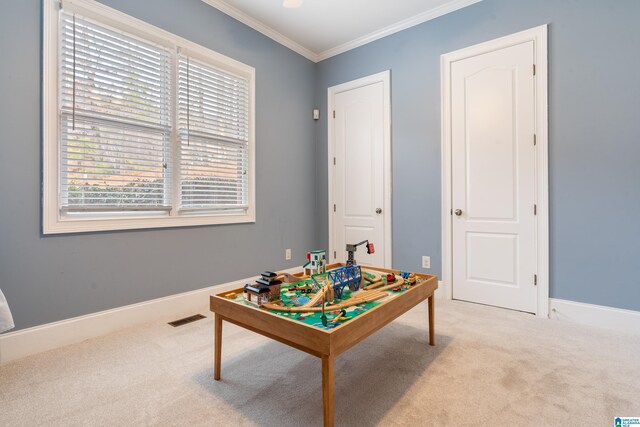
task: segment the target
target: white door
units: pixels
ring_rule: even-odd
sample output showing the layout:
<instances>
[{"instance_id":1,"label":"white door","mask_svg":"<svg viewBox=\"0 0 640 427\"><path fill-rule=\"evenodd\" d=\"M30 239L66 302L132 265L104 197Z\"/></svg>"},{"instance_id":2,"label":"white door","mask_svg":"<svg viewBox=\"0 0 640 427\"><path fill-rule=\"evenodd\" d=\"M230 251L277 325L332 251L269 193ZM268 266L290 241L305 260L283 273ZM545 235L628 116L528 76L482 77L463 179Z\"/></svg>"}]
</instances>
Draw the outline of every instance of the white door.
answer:
<instances>
[{"instance_id":1,"label":"white door","mask_svg":"<svg viewBox=\"0 0 640 427\"><path fill-rule=\"evenodd\" d=\"M534 49L533 40L451 63L452 208L453 246L453 298L535 313L537 302L535 279L536 270L535 171L535 155L534 136L535 124Z\"/></svg>"},{"instance_id":2,"label":"white door","mask_svg":"<svg viewBox=\"0 0 640 427\"><path fill-rule=\"evenodd\" d=\"M386 105L388 80L373 79L368 85L365 79L336 87L330 95L330 107L333 102L332 122L330 128L330 155L334 154L329 166L330 181L333 185L332 197L330 197L330 225L331 261L343 262L346 260L345 244L358 243L366 239L374 243L375 250L374 254L367 254L366 245L360 246L355 255L357 263L363 265L388 266L385 255L391 242L387 242L386 226L390 217L390 208L388 175L384 172L389 169L387 149L388 145L388 106Z\"/></svg>"}]
</instances>

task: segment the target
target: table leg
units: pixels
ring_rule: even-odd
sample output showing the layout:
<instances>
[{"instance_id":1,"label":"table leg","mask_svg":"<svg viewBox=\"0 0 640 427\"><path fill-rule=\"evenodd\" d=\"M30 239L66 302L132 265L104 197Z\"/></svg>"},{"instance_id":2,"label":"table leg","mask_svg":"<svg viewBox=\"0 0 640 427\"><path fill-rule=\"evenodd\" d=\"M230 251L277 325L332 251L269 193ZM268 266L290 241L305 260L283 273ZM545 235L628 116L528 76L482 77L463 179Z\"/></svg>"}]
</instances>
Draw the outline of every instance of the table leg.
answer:
<instances>
[{"instance_id":1,"label":"table leg","mask_svg":"<svg viewBox=\"0 0 640 427\"><path fill-rule=\"evenodd\" d=\"M431 295L428 299L428 306L429 328L429 343L431 346L435 346L435 335L434 312L434 295Z\"/></svg>"},{"instance_id":2,"label":"table leg","mask_svg":"<svg viewBox=\"0 0 640 427\"><path fill-rule=\"evenodd\" d=\"M334 427L334 363L335 357L332 355L322 355L322 381L323 401L323 405L324 427Z\"/></svg>"},{"instance_id":3,"label":"table leg","mask_svg":"<svg viewBox=\"0 0 640 427\"><path fill-rule=\"evenodd\" d=\"M214 334L214 380L220 380L221 362L222 338L222 318L219 314L215 313L214 316L215 329Z\"/></svg>"}]
</instances>

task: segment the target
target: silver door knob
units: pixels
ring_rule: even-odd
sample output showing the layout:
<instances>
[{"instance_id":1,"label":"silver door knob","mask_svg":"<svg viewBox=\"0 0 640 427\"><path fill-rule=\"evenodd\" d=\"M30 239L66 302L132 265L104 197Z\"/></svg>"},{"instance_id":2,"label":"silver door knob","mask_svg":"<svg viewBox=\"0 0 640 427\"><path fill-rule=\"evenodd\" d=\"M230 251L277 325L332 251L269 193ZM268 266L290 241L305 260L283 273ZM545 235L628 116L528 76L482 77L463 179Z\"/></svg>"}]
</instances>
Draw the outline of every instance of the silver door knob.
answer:
<instances>
[{"instance_id":1,"label":"silver door knob","mask_svg":"<svg viewBox=\"0 0 640 427\"><path fill-rule=\"evenodd\" d=\"M462 210L458 209L456 209L454 213L455 213L456 216L461 216L462 214Z\"/></svg>"},{"instance_id":2,"label":"silver door knob","mask_svg":"<svg viewBox=\"0 0 640 427\"><path fill-rule=\"evenodd\" d=\"M377 208L376 211L377 214L381 214L382 213L382 209L381 208Z\"/></svg>"}]
</instances>

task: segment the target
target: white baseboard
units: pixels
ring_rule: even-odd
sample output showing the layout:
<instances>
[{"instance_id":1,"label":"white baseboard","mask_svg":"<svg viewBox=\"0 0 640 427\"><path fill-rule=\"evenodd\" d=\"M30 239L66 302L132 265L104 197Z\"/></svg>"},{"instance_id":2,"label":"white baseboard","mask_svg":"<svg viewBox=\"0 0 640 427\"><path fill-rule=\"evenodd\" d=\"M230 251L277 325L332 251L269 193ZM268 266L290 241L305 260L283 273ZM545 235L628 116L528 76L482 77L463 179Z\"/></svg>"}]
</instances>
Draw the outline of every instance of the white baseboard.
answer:
<instances>
[{"instance_id":1,"label":"white baseboard","mask_svg":"<svg viewBox=\"0 0 640 427\"><path fill-rule=\"evenodd\" d=\"M551 298L549 317L556 320L567 321L604 328L621 332L640 335L640 312L577 302Z\"/></svg>"},{"instance_id":2,"label":"white baseboard","mask_svg":"<svg viewBox=\"0 0 640 427\"><path fill-rule=\"evenodd\" d=\"M445 286L442 281L438 281L438 287L434 293L434 297L437 299L446 299L447 297Z\"/></svg>"},{"instance_id":3,"label":"white baseboard","mask_svg":"<svg viewBox=\"0 0 640 427\"><path fill-rule=\"evenodd\" d=\"M4 334L0 335L0 364L34 354L101 336L119 330L140 324L164 319L170 321L201 311L209 312L209 295L242 286L246 283L253 281L253 277L183 293L77 317ZM301 271L303 267L295 267L284 271L290 273Z\"/></svg>"}]
</instances>

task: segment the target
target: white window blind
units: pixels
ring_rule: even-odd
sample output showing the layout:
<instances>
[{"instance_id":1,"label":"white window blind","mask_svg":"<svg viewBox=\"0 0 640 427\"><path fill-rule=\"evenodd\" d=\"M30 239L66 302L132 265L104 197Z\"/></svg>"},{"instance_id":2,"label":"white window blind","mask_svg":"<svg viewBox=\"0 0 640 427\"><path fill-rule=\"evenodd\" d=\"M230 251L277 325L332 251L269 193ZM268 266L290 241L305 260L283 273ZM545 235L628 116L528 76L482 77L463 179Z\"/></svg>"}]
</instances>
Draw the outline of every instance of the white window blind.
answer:
<instances>
[{"instance_id":1,"label":"white window blind","mask_svg":"<svg viewBox=\"0 0 640 427\"><path fill-rule=\"evenodd\" d=\"M171 201L170 184L171 158L171 54L168 50L70 13L61 12L60 25L59 71L60 177L60 209L64 212L150 210L169 210Z\"/></svg>"},{"instance_id":2,"label":"white window blind","mask_svg":"<svg viewBox=\"0 0 640 427\"><path fill-rule=\"evenodd\" d=\"M94 0L43 0L43 230L45 234L255 222L254 131L255 70L251 67L116 10Z\"/></svg>"},{"instance_id":3,"label":"white window blind","mask_svg":"<svg viewBox=\"0 0 640 427\"><path fill-rule=\"evenodd\" d=\"M180 173L180 207L182 211L197 210L230 212L247 210L249 203L249 82L245 79L195 60L181 54L178 58L178 126Z\"/></svg>"}]
</instances>

